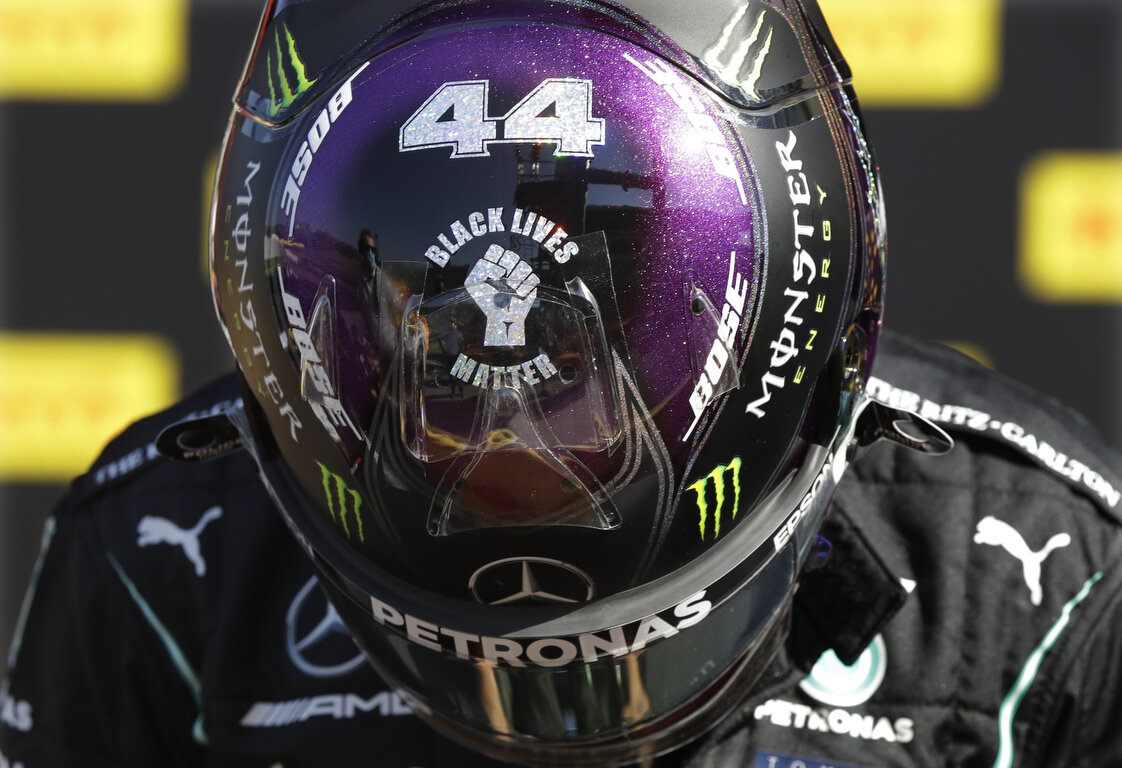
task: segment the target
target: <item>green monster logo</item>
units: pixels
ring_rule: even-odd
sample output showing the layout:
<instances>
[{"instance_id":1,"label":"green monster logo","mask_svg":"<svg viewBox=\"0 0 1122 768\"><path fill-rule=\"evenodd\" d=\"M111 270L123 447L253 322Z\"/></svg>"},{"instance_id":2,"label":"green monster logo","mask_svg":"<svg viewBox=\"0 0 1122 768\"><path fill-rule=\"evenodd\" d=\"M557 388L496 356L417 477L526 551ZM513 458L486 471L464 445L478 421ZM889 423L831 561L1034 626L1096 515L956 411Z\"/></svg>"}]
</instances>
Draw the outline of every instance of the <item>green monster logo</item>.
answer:
<instances>
[{"instance_id":1,"label":"green monster logo","mask_svg":"<svg viewBox=\"0 0 1122 768\"><path fill-rule=\"evenodd\" d=\"M282 25L288 47L283 51L279 30L274 31L274 45L276 57L276 64L274 69L272 52L267 52L267 72L271 103L268 116L275 117L284 108L291 106L299 96L308 90L316 81L307 79L306 67L299 54L293 37L286 25ZM295 88L290 82L284 66L285 52L296 79Z\"/></svg>"},{"instance_id":2,"label":"green monster logo","mask_svg":"<svg viewBox=\"0 0 1122 768\"><path fill-rule=\"evenodd\" d=\"M774 30L768 26L765 38L761 44L760 38L765 22L765 11L761 11L751 23L746 19L751 4L746 2L724 26L720 39L704 53L704 61L728 84L738 86L755 98L760 98L757 86L762 74L763 67L770 53ZM749 24L753 25L749 33L747 28Z\"/></svg>"},{"instance_id":3,"label":"green monster logo","mask_svg":"<svg viewBox=\"0 0 1122 768\"><path fill-rule=\"evenodd\" d=\"M712 480L715 500L713 519L713 539L719 536L722 517L725 511L725 480L726 472L731 476L733 489L732 520L737 516L740 500L740 471L742 464L740 457L735 457L726 465L719 465L707 475L690 485L688 489L696 492L699 515L699 529L702 541L706 538L706 531L709 515L709 507L707 491Z\"/></svg>"},{"instance_id":4,"label":"green monster logo","mask_svg":"<svg viewBox=\"0 0 1122 768\"><path fill-rule=\"evenodd\" d=\"M357 528L357 535L361 543L365 541L362 517L360 513L362 498L360 494L348 486L345 479L335 474L320 462L316 461L321 471L323 487L329 512L334 523L341 524L344 533L349 540L353 537L348 524L348 516L353 517Z\"/></svg>"}]
</instances>

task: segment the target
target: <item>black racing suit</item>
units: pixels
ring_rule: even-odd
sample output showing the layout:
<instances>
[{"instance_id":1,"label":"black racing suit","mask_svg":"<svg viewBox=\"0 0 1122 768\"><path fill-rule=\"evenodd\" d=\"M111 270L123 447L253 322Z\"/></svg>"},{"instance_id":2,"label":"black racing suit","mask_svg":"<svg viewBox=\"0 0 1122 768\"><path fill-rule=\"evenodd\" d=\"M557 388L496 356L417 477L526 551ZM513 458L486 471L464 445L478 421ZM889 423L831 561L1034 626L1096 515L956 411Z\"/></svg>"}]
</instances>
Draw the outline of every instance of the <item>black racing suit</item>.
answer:
<instances>
[{"instance_id":1,"label":"black racing suit","mask_svg":"<svg viewBox=\"0 0 1122 768\"><path fill-rule=\"evenodd\" d=\"M870 393L894 405L918 410L950 431L958 444L948 456L929 457L883 442L848 470L824 533L833 545L827 564L806 575L795 604L789 645L772 664L752 699L700 740L658 764L784 768L923 766L1122 766L1122 534L1119 461L1077 417L945 349L922 347L890 337L883 340ZM309 564L273 508L244 450L202 463L169 462L155 451L153 441L162 427L192 414L221 409L238 394L232 376L159 416L137 423L111 444L89 474L79 479L46 526L44 548L12 650L10 673L0 692L0 768L66 766L247 766L251 768L351 768L484 765L486 761L432 734L365 664L317 587ZM808 675L805 669L825 646L840 648L875 638L849 668L826 655ZM895 616L879 609L878 596L901 586L910 594Z\"/></svg>"}]
</instances>

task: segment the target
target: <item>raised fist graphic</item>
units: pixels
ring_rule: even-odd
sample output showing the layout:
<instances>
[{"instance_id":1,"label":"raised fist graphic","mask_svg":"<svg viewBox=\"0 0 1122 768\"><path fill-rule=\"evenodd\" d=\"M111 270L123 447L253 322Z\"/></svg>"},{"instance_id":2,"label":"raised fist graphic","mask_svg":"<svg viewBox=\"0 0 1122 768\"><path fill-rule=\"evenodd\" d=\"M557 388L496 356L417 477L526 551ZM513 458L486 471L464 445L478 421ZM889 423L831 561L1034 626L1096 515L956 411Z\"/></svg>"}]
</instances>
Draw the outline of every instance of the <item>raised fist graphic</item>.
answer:
<instances>
[{"instance_id":1,"label":"raised fist graphic","mask_svg":"<svg viewBox=\"0 0 1122 768\"><path fill-rule=\"evenodd\" d=\"M487 318L484 340L484 346L525 346L525 320L536 298L539 279L528 264L514 252L494 243L474 266L465 281L465 288Z\"/></svg>"}]
</instances>

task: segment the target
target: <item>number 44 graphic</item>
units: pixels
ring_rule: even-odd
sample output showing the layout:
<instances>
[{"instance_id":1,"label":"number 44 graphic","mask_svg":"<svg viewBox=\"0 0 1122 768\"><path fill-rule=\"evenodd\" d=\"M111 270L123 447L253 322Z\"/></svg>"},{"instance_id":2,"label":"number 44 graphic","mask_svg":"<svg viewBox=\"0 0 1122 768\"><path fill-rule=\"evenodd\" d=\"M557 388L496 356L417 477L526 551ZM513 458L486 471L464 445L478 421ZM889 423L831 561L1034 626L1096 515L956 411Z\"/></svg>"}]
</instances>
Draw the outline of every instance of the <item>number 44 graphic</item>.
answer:
<instances>
[{"instance_id":1,"label":"number 44 graphic","mask_svg":"<svg viewBox=\"0 0 1122 768\"><path fill-rule=\"evenodd\" d=\"M489 156L488 145L495 143L556 143L555 155L593 156L592 148L605 142L605 119L592 117L592 83L588 80L569 78L545 79L502 118L488 117L489 81L445 82L429 98L401 127L399 145L401 152L447 146L452 148L451 158Z\"/></svg>"}]
</instances>

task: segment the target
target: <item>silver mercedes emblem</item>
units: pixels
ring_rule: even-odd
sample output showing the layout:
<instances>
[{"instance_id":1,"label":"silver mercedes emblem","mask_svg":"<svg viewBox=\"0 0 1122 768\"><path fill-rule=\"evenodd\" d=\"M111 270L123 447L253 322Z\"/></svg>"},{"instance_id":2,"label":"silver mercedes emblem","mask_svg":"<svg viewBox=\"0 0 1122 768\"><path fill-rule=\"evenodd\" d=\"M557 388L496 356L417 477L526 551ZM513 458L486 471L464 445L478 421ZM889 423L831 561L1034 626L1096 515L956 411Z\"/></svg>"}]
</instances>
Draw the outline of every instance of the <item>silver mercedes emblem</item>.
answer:
<instances>
[{"instance_id":1,"label":"silver mercedes emblem","mask_svg":"<svg viewBox=\"0 0 1122 768\"><path fill-rule=\"evenodd\" d=\"M587 602L592 599L595 590L592 578L575 566L553 559L537 557L514 557L493 562L478 569L469 579L469 587L477 602L490 605L535 604L575 604Z\"/></svg>"},{"instance_id":2,"label":"silver mercedes emblem","mask_svg":"<svg viewBox=\"0 0 1122 768\"><path fill-rule=\"evenodd\" d=\"M358 650L334 608L319 589L317 580L313 577L303 586L290 605L286 618L285 644L290 659L295 666L310 677L324 678L343 676L364 664L364 657Z\"/></svg>"}]
</instances>

